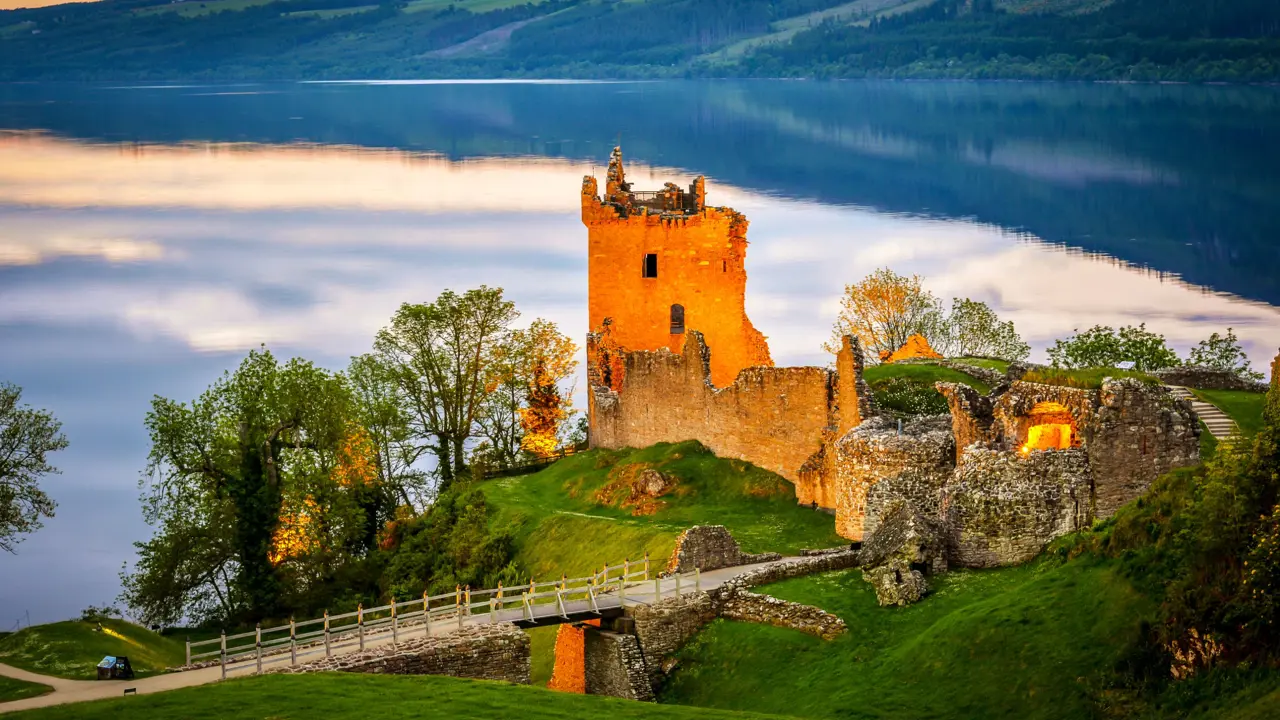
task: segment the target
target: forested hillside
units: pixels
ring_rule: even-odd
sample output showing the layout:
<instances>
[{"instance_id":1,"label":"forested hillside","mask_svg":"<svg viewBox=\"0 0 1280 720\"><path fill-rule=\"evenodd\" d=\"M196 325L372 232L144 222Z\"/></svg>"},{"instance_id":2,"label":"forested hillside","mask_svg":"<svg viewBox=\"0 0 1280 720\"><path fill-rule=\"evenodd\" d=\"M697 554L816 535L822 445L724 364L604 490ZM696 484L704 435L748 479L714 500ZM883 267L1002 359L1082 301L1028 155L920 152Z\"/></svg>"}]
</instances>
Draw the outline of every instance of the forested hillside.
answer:
<instances>
[{"instance_id":1,"label":"forested hillside","mask_svg":"<svg viewBox=\"0 0 1280 720\"><path fill-rule=\"evenodd\" d=\"M546 0L522 3L509 0L318 0L105 0L0 13L0 80L63 79L303 79L447 77L682 77L686 76L1022 78L1265 82L1280 80L1280 4L1270 0L601 0Z\"/></svg>"}]
</instances>

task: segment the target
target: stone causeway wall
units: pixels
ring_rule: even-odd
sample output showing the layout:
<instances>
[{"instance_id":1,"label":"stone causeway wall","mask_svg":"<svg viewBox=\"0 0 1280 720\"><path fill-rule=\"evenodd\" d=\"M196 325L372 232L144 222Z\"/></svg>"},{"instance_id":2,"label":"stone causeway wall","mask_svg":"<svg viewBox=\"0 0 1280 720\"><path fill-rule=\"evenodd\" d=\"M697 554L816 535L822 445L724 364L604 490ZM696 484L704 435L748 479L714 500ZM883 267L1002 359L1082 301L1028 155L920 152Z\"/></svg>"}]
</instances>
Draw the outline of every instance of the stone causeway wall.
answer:
<instances>
[{"instance_id":1,"label":"stone causeway wall","mask_svg":"<svg viewBox=\"0 0 1280 720\"><path fill-rule=\"evenodd\" d=\"M781 555L777 553L748 554L743 552L726 527L721 525L700 525L688 528L677 537L676 544L665 571L670 574L692 572L696 569L704 571L781 559Z\"/></svg>"},{"instance_id":2,"label":"stone causeway wall","mask_svg":"<svg viewBox=\"0 0 1280 720\"><path fill-rule=\"evenodd\" d=\"M719 605L719 616L728 619L794 629L827 640L833 639L846 631L846 625L842 619L820 608L784 600L767 595L736 589L734 591L722 594Z\"/></svg>"},{"instance_id":3,"label":"stone causeway wall","mask_svg":"<svg viewBox=\"0 0 1280 720\"><path fill-rule=\"evenodd\" d=\"M476 679L499 680L522 684L530 684L530 641L528 635L511 623L496 623L489 625L472 625L446 635L418 638L393 645L388 644L361 652L348 653L295 666L276 668L264 672L291 674L332 671L360 673L406 675L443 675Z\"/></svg>"},{"instance_id":4,"label":"stone causeway wall","mask_svg":"<svg viewBox=\"0 0 1280 720\"><path fill-rule=\"evenodd\" d=\"M604 695L640 701L654 701L655 697L643 654L636 636L587 628L584 639L585 694Z\"/></svg>"},{"instance_id":5,"label":"stone causeway wall","mask_svg":"<svg viewBox=\"0 0 1280 720\"><path fill-rule=\"evenodd\" d=\"M1270 386L1266 383L1246 379L1231 371L1201 366L1178 366L1178 367L1159 370L1149 373L1167 385L1180 386L1199 389L1213 389L1240 390L1256 392L1266 392Z\"/></svg>"}]
</instances>

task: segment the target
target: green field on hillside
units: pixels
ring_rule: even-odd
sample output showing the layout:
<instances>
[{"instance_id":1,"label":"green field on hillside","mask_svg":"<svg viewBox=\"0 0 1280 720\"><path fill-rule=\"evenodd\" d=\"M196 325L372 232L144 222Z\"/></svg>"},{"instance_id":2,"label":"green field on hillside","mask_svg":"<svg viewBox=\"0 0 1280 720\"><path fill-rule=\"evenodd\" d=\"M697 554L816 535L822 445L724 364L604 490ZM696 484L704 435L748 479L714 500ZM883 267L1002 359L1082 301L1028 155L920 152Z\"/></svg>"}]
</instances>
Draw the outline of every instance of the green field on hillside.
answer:
<instances>
[{"instance_id":1,"label":"green field on hillside","mask_svg":"<svg viewBox=\"0 0 1280 720\"><path fill-rule=\"evenodd\" d=\"M569 457L533 475L485 481L480 487L496 511L492 526L514 531L518 551L517 562L536 577L582 576L607 563L641 559L646 551L659 568L666 562L679 532L696 524L725 524L747 552L774 551L793 554L803 548L832 547L846 542L835 534L832 516L797 506L793 484L781 477L740 460L719 458L695 441L660 445L640 450L593 450ZM677 478L674 490L656 499L663 505L650 514L635 515L633 508L624 506L630 483L646 467Z\"/></svg>"},{"instance_id":2,"label":"green field on hillside","mask_svg":"<svg viewBox=\"0 0 1280 720\"><path fill-rule=\"evenodd\" d=\"M182 643L123 620L105 619L101 621L102 631L97 630L99 623L79 620L66 621L29 627L0 639L0 662L29 671L69 679L93 679L96 675L96 665L106 655L127 655L136 673L141 676L155 674L167 667L181 665L185 659L185 647Z\"/></svg>"},{"instance_id":3,"label":"green field on hillside","mask_svg":"<svg viewBox=\"0 0 1280 720\"><path fill-rule=\"evenodd\" d=\"M0 703L41 695L50 692L52 688L42 684L27 682L6 677L0 675Z\"/></svg>"},{"instance_id":4,"label":"green field on hillside","mask_svg":"<svg viewBox=\"0 0 1280 720\"><path fill-rule=\"evenodd\" d=\"M25 711L7 716L17 720L168 720L222 720L229 717L239 720L388 720L406 718L517 718L521 720L584 718L683 720L723 720L766 716L681 707L669 707L605 697L570 694L498 682L467 680L436 676L390 676L328 673L304 675L278 675L248 678L161 693Z\"/></svg>"},{"instance_id":5,"label":"green field on hillside","mask_svg":"<svg viewBox=\"0 0 1280 720\"><path fill-rule=\"evenodd\" d=\"M1020 567L988 571L958 571L930 579L935 589L923 602L904 608L880 608L871 587L857 569L791 580L758 589L773 596L823 607L847 621L848 633L831 642L773 627L717 620L681 653L680 666L662 696L666 702L821 717L924 718L1016 717L1021 718L1088 718L1104 677L1137 635L1139 621L1152 613L1152 605L1118 574L1102 563L1077 561L1062 565L1044 561Z\"/></svg>"}]
</instances>

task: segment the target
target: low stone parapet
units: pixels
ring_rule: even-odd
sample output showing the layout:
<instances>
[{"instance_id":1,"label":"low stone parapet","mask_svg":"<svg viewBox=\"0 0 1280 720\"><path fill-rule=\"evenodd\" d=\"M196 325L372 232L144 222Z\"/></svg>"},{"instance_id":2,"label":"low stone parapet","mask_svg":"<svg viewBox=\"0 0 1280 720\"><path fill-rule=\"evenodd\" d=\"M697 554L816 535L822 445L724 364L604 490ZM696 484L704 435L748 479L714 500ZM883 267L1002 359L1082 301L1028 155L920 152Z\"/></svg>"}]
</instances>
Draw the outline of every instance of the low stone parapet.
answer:
<instances>
[{"instance_id":1,"label":"low stone parapet","mask_svg":"<svg viewBox=\"0 0 1280 720\"><path fill-rule=\"evenodd\" d=\"M347 653L295 666L270 669L265 672L291 674L334 671L360 673L404 675L443 675L476 679L499 680L530 685L530 641L528 635L511 623L496 623L488 625L472 625L445 635L426 637L358 652Z\"/></svg>"},{"instance_id":2,"label":"low stone parapet","mask_svg":"<svg viewBox=\"0 0 1280 720\"><path fill-rule=\"evenodd\" d=\"M833 639L846 631L846 625L842 619L820 608L784 600L772 596L736 589L721 595L719 606L719 615L724 618L793 629L827 640Z\"/></svg>"}]
</instances>

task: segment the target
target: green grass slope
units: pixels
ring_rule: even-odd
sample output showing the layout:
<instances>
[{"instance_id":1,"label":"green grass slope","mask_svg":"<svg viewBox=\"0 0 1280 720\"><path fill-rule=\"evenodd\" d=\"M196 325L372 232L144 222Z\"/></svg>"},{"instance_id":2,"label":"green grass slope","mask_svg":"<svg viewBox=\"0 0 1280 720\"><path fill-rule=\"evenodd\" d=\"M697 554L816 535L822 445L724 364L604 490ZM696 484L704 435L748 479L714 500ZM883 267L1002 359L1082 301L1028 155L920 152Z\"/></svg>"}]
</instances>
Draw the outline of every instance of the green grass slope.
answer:
<instances>
[{"instance_id":1,"label":"green grass slope","mask_svg":"<svg viewBox=\"0 0 1280 720\"><path fill-rule=\"evenodd\" d=\"M185 659L185 648L183 643L165 637L139 626L118 619L104 619L101 624L105 632L96 631L97 623L78 620L66 621L29 627L0 639L0 662L29 671L69 679L93 679L96 675L96 664L106 655L123 655L128 657L136 673L140 675L156 674L167 667L181 665Z\"/></svg>"},{"instance_id":2,"label":"green grass slope","mask_svg":"<svg viewBox=\"0 0 1280 720\"><path fill-rule=\"evenodd\" d=\"M496 511L492 523L514 532L518 551L517 562L538 578L585 575L603 564L641 558L646 551L659 567L667 560L681 531L696 524L725 524L747 552L774 551L791 554L803 548L830 547L846 542L835 534L832 516L797 506L793 485L779 476L739 460L719 458L695 441L660 445L638 450L594 450L569 457L533 475L487 481L480 486ZM649 515L633 515L633 508L624 506L626 481L648 467L678 478L674 489L660 498L664 506ZM600 495L610 485L616 491Z\"/></svg>"},{"instance_id":3,"label":"green grass slope","mask_svg":"<svg viewBox=\"0 0 1280 720\"><path fill-rule=\"evenodd\" d=\"M1263 423L1263 409L1266 398L1266 393L1232 390L1207 390L1193 389L1192 393L1202 400L1216 406L1237 423L1243 435L1250 438L1258 433Z\"/></svg>"},{"instance_id":4,"label":"green grass slope","mask_svg":"<svg viewBox=\"0 0 1280 720\"><path fill-rule=\"evenodd\" d=\"M298 720L314 718L329 720L385 720L405 718L517 718L524 720L577 717L586 718L684 720L722 720L767 716L678 707L665 707L613 698L570 694L512 684L434 676L388 676L329 673L304 675L278 675L243 679L156 694L39 709L10 715L15 720L172 720L220 720L227 717L242 720Z\"/></svg>"},{"instance_id":5,"label":"green grass slope","mask_svg":"<svg viewBox=\"0 0 1280 720\"><path fill-rule=\"evenodd\" d=\"M790 580L760 589L777 597L822 607L843 617L850 631L830 643L791 630L717 620L681 653L679 667L663 694L663 701L727 709L748 709L810 717L942 718L1010 717L1027 718L1089 718L1100 672L1110 670L1137 632L1138 620L1151 614L1150 603L1119 575L1103 564L1077 561L1065 564L1046 562L999 570L955 572L933 579L935 590L925 601L906 608L880 608L871 587L853 570Z\"/></svg>"},{"instance_id":6,"label":"green grass slope","mask_svg":"<svg viewBox=\"0 0 1280 720\"><path fill-rule=\"evenodd\" d=\"M6 677L0 675L0 703L7 702L42 695L52 691L51 687L42 684L27 682Z\"/></svg>"}]
</instances>

